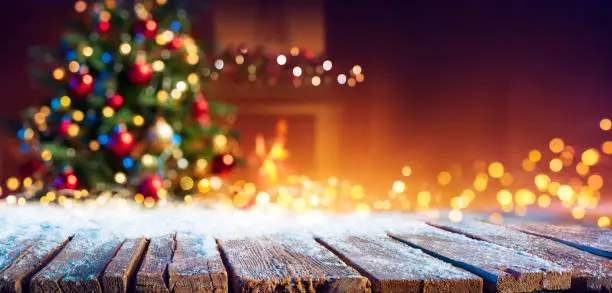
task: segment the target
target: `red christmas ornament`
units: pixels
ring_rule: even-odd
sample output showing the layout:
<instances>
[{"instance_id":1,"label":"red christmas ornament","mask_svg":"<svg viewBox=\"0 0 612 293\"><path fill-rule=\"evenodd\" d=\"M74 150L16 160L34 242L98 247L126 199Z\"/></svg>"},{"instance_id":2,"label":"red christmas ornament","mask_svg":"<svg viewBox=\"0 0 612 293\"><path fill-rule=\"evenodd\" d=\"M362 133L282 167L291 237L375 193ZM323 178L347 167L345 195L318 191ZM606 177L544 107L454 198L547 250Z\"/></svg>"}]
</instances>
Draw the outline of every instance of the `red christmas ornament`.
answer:
<instances>
[{"instance_id":1,"label":"red christmas ornament","mask_svg":"<svg viewBox=\"0 0 612 293\"><path fill-rule=\"evenodd\" d=\"M78 184L79 182L78 177L74 174L70 168L66 169L68 170L61 171L63 172L57 176L54 181L54 186L58 189L69 189L74 190L78 188Z\"/></svg>"},{"instance_id":2,"label":"red christmas ornament","mask_svg":"<svg viewBox=\"0 0 612 293\"><path fill-rule=\"evenodd\" d=\"M145 62L140 62L133 64L128 73L128 76L131 82L138 85L142 85L147 84L151 81L153 72L151 65Z\"/></svg>"},{"instance_id":3,"label":"red christmas ornament","mask_svg":"<svg viewBox=\"0 0 612 293\"><path fill-rule=\"evenodd\" d=\"M221 176L226 175L232 170L235 165L235 160L233 156L233 155L227 153L216 156L211 163L211 171L213 174Z\"/></svg>"},{"instance_id":4,"label":"red christmas ornament","mask_svg":"<svg viewBox=\"0 0 612 293\"><path fill-rule=\"evenodd\" d=\"M168 48L171 50L175 50L181 48L182 46L182 41L180 37L174 37L172 41L168 44Z\"/></svg>"},{"instance_id":5,"label":"red christmas ornament","mask_svg":"<svg viewBox=\"0 0 612 293\"><path fill-rule=\"evenodd\" d=\"M129 132L124 130L114 134L111 138L109 144L109 148L113 153L114 155L121 156L125 156L129 154L134 146L134 136Z\"/></svg>"},{"instance_id":6,"label":"red christmas ornament","mask_svg":"<svg viewBox=\"0 0 612 293\"><path fill-rule=\"evenodd\" d=\"M158 27L157 23L153 20L149 20L142 22L138 25L136 29L136 33L142 34L146 39L152 39L156 36Z\"/></svg>"},{"instance_id":7,"label":"red christmas ornament","mask_svg":"<svg viewBox=\"0 0 612 293\"><path fill-rule=\"evenodd\" d=\"M64 135L68 135L69 129L72 124L71 121L67 120L62 120L59 125L59 126L58 130L59 134Z\"/></svg>"},{"instance_id":8,"label":"red christmas ornament","mask_svg":"<svg viewBox=\"0 0 612 293\"><path fill-rule=\"evenodd\" d=\"M98 29L100 33L105 33L109 31L110 27L110 23L107 21L100 21L100 23L98 25Z\"/></svg>"},{"instance_id":9,"label":"red christmas ornament","mask_svg":"<svg viewBox=\"0 0 612 293\"><path fill-rule=\"evenodd\" d=\"M165 190L164 184L162 179L156 175L152 175L145 178L140 184L139 191L144 197L148 197L152 198L156 201L160 199L159 195L160 191Z\"/></svg>"},{"instance_id":10,"label":"red christmas ornament","mask_svg":"<svg viewBox=\"0 0 612 293\"><path fill-rule=\"evenodd\" d=\"M92 75L88 73L77 75L76 75L72 78L70 82L70 86L75 95L81 97L85 96L90 93L94 83L94 80Z\"/></svg>"},{"instance_id":11,"label":"red christmas ornament","mask_svg":"<svg viewBox=\"0 0 612 293\"><path fill-rule=\"evenodd\" d=\"M205 98L197 98L192 105L192 113L195 119L201 122L203 122L208 119L209 109L209 104Z\"/></svg>"},{"instance_id":12,"label":"red christmas ornament","mask_svg":"<svg viewBox=\"0 0 612 293\"><path fill-rule=\"evenodd\" d=\"M122 96L118 94L116 94L107 100L107 105L112 108L116 110L118 110L123 104L124 100Z\"/></svg>"}]
</instances>

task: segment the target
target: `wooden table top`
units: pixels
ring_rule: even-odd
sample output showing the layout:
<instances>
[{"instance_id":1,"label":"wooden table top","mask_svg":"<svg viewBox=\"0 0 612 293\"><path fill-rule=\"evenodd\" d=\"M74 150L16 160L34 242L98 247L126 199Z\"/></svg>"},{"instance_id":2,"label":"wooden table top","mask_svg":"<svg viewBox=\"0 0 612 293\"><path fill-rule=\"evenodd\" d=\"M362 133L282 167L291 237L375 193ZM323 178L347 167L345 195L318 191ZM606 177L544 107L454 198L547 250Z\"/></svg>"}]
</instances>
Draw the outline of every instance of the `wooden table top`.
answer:
<instances>
[{"instance_id":1,"label":"wooden table top","mask_svg":"<svg viewBox=\"0 0 612 293\"><path fill-rule=\"evenodd\" d=\"M161 235L132 237L114 233L105 233L103 226L80 226L70 233L58 233L62 228L46 223L31 223L6 233L0 233L0 292L478 292L487 291L510 292L531 292L564 290L600 292L612 292L612 230L591 228L564 227L551 224L520 224L504 225L472 220L457 223L409 219L376 228L339 231L312 228L307 230L289 229L267 233L204 233L195 226L217 224L204 220L194 224L193 231L185 231L185 227ZM369 215L363 222L375 221L380 215ZM35 233L23 233L29 224ZM157 223L142 223L149 226Z\"/></svg>"}]
</instances>

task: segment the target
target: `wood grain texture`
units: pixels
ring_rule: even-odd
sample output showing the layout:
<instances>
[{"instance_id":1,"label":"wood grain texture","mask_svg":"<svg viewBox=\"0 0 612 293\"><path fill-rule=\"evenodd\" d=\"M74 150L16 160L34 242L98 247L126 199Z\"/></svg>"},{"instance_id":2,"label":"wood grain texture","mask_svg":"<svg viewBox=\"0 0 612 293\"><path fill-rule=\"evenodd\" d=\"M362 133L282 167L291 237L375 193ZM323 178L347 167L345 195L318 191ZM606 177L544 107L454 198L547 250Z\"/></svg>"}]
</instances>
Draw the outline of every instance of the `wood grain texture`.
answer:
<instances>
[{"instance_id":1,"label":"wood grain texture","mask_svg":"<svg viewBox=\"0 0 612 293\"><path fill-rule=\"evenodd\" d=\"M276 235L276 236L229 239L225 238L218 240L226 263L231 274L234 288L238 292L370 292L370 283L368 279L359 275L356 271L346 265L331 252L322 246L309 236L301 235Z\"/></svg>"},{"instance_id":2,"label":"wood grain texture","mask_svg":"<svg viewBox=\"0 0 612 293\"><path fill-rule=\"evenodd\" d=\"M32 292L102 292L102 288L99 279L107 264L111 261L117 250L122 242L121 238L111 236L109 237L99 235L97 231L90 231L77 234L53 260L41 270L32 277L30 287Z\"/></svg>"},{"instance_id":3,"label":"wood grain texture","mask_svg":"<svg viewBox=\"0 0 612 293\"><path fill-rule=\"evenodd\" d=\"M134 286L133 281L140 260L143 254L147 244L147 240L144 238L139 238L135 239L129 239L125 240L112 260L108 265L103 274L102 279L104 292L126 292Z\"/></svg>"},{"instance_id":4,"label":"wood grain texture","mask_svg":"<svg viewBox=\"0 0 612 293\"><path fill-rule=\"evenodd\" d=\"M395 238L417 248L422 249L427 253L478 275L484 279L486 289L501 292L530 292L543 289L554 290L569 289L571 284L571 272L557 265L523 252L519 252L497 245L468 238L462 235L449 232L416 221L410 226L398 231L394 231L390 234Z\"/></svg>"},{"instance_id":5,"label":"wood grain texture","mask_svg":"<svg viewBox=\"0 0 612 293\"><path fill-rule=\"evenodd\" d=\"M612 292L612 261L606 258L594 255L549 239L529 234L487 223L477 221L473 221L458 223L445 222L440 222L432 223L432 225L451 231L463 234L469 237L485 241L506 247L512 249L526 252L546 260L560 265L572 271L572 282L571 286L572 290L585 291L594 291L607 290Z\"/></svg>"},{"instance_id":6,"label":"wood grain texture","mask_svg":"<svg viewBox=\"0 0 612 293\"><path fill-rule=\"evenodd\" d=\"M15 263L0 272L0 292L25 292L29 291L29 280L31 276L49 262L62 248L70 239L67 237L56 238L51 237L47 237L38 240L23 253L15 262Z\"/></svg>"},{"instance_id":7,"label":"wood grain texture","mask_svg":"<svg viewBox=\"0 0 612 293\"><path fill-rule=\"evenodd\" d=\"M373 292L466 292L483 292L483 280L475 275L446 263L398 241L392 239L385 235L373 236L359 236L353 235L336 237L328 236L319 237L317 240L361 273L369 278L372 283Z\"/></svg>"},{"instance_id":8,"label":"wood grain texture","mask_svg":"<svg viewBox=\"0 0 612 293\"><path fill-rule=\"evenodd\" d=\"M603 256L608 258L612 258L612 230L608 229L603 229L575 226L542 225L534 224L517 224L513 225L506 225L508 227L554 240L597 255Z\"/></svg>"},{"instance_id":9,"label":"wood grain texture","mask_svg":"<svg viewBox=\"0 0 612 293\"><path fill-rule=\"evenodd\" d=\"M228 292L228 278L227 273L223 265L221 257L217 249L217 245L214 239L211 237L182 233L176 234L176 247L172 261L170 265L169 288L171 292L181 293L184 292Z\"/></svg>"},{"instance_id":10,"label":"wood grain texture","mask_svg":"<svg viewBox=\"0 0 612 293\"><path fill-rule=\"evenodd\" d=\"M136 292L170 292L168 284L169 280L168 269L173 257L174 250L175 234L151 238L141 266L137 274L136 281Z\"/></svg>"}]
</instances>

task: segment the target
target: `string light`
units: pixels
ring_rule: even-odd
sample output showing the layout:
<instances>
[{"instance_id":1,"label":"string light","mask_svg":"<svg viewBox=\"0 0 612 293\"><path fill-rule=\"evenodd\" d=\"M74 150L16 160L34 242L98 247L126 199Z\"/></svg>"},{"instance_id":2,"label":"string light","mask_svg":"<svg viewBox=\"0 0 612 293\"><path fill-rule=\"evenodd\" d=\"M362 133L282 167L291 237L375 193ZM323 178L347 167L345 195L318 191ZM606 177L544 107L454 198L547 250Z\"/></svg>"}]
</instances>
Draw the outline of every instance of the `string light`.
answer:
<instances>
[{"instance_id":1,"label":"string light","mask_svg":"<svg viewBox=\"0 0 612 293\"><path fill-rule=\"evenodd\" d=\"M314 86L316 87L320 85L321 84L321 80L319 76L314 76L313 78L312 76L312 81L311 81L313 85Z\"/></svg>"},{"instance_id":2,"label":"string light","mask_svg":"<svg viewBox=\"0 0 612 293\"><path fill-rule=\"evenodd\" d=\"M282 66L286 64L287 60L286 56L281 54L282 55L278 55L276 59L277 63L277 64Z\"/></svg>"},{"instance_id":3,"label":"string light","mask_svg":"<svg viewBox=\"0 0 612 293\"><path fill-rule=\"evenodd\" d=\"M346 75L342 74L339 74L337 78L338 83L342 85L346 83L347 82L347 78Z\"/></svg>"},{"instance_id":4,"label":"string light","mask_svg":"<svg viewBox=\"0 0 612 293\"><path fill-rule=\"evenodd\" d=\"M71 61L68 66L69 71L73 73L74 73L78 72L80 68L80 64L76 61Z\"/></svg>"}]
</instances>

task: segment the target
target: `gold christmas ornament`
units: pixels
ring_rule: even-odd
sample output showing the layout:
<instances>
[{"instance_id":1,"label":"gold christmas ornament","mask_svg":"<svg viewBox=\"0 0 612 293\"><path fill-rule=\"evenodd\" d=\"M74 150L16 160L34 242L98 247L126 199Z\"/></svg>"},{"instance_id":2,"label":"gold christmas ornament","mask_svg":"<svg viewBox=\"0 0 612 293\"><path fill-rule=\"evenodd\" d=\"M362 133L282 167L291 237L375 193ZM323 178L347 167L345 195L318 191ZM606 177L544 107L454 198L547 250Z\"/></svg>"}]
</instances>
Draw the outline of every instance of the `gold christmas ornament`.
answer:
<instances>
[{"instance_id":1,"label":"gold christmas ornament","mask_svg":"<svg viewBox=\"0 0 612 293\"><path fill-rule=\"evenodd\" d=\"M171 146L172 142L172 138L174 134L174 131L171 126L167 123L165 119L160 117L156 121L151 127L148 132L148 138L150 142L151 149L156 152L160 152L167 148Z\"/></svg>"}]
</instances>

